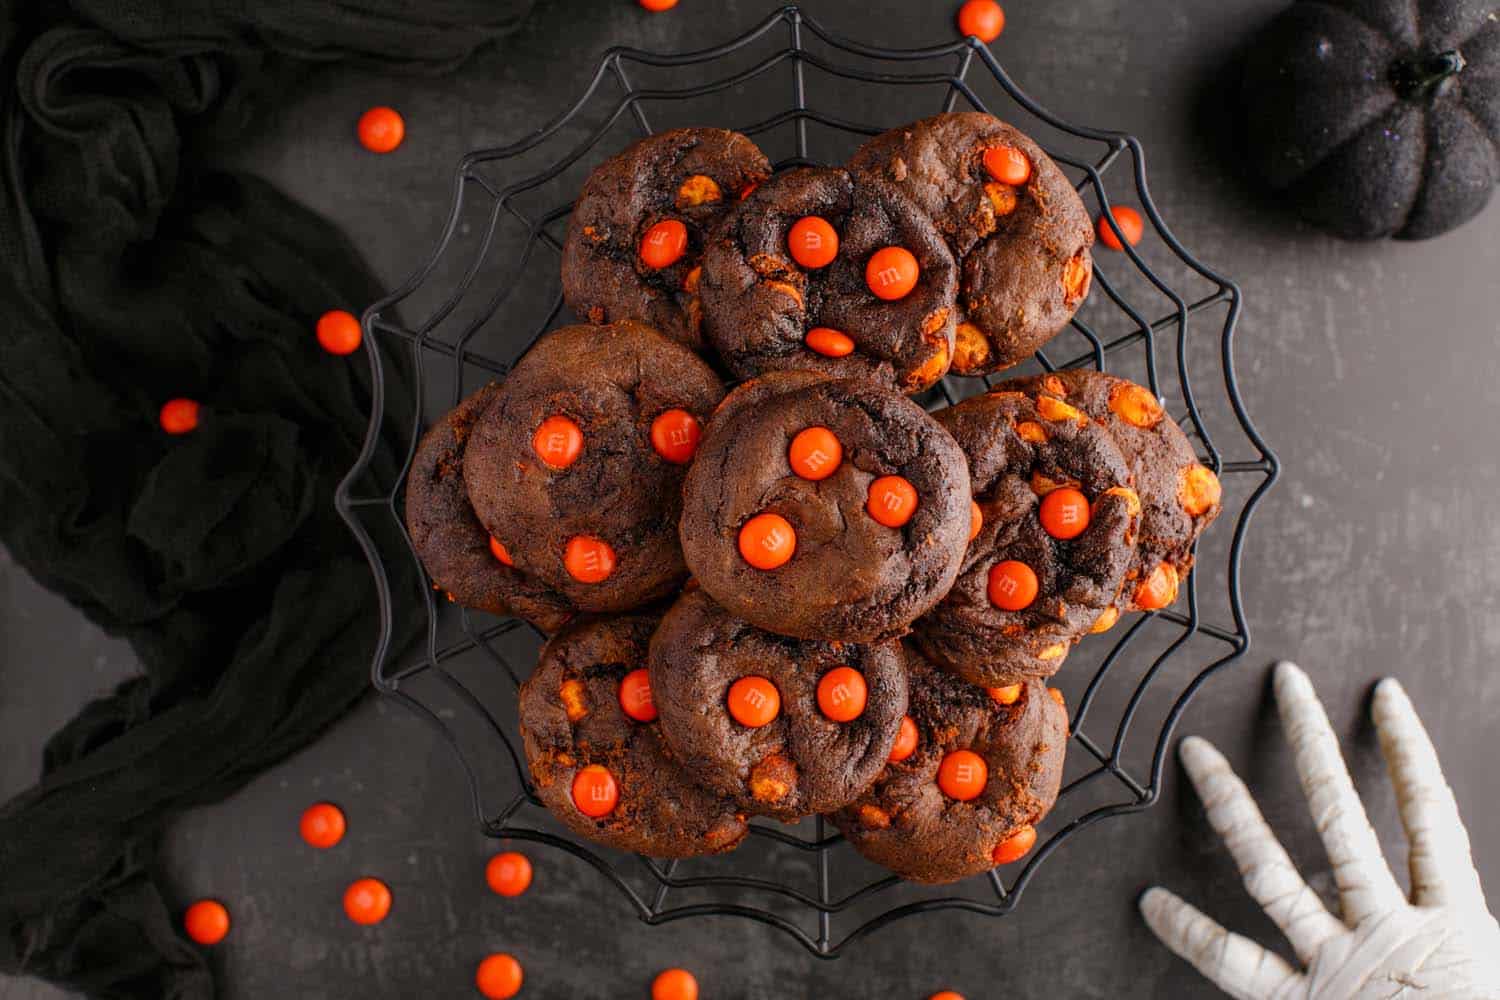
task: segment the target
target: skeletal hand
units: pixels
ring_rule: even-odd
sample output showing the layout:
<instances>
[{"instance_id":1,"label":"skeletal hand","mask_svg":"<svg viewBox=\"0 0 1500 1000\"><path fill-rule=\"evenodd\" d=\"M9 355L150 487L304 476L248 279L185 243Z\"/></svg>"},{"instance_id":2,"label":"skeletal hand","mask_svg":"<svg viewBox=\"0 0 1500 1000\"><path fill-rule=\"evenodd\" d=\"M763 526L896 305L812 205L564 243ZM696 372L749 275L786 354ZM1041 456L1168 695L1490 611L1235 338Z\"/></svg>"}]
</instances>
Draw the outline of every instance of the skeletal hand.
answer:
<instances>
[{"instance_id":1,"label":"skeletal hand","mask_svg":"<svg viewBox=\"0 0 1500 1000\"><path fill-rule=\"evenodd\" d=\"M1356 998L1500 998L1500 927L1487 909L1465 827L1430 740L1400 683L1388 678L1376 687L1372 713L1410 847L1411 899L1402 892L1386 863L1338 748L1336 737L1305 673L1288 662L1277 665L1274 686L1283 727L1293 750L1302 788L1328 854L1339 892L1342 919L1333 915L1299 875L1242 782L1211 743L1193 736L1181 742L1180 757L1213 825L1234 858L1248 891L1285 935L1303 967L1300 971L1257 943L1229 931L1169 891L1153 886L1140 899L1140 909L1156 937L1227 993L1238 998L1349 1000Z\"/></svg>"}]
</instances>

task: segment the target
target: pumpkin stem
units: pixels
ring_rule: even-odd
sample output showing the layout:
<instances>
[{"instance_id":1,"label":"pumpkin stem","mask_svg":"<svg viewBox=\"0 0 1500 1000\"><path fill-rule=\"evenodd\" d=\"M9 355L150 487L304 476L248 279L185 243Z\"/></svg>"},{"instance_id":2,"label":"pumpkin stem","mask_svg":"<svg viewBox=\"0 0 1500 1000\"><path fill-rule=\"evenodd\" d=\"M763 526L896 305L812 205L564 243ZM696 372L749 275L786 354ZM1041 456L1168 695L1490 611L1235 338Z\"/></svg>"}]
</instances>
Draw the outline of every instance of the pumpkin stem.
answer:
<instances>
[{"instance_id":1,"label":"pumpkin stem","mask_svg":"<svg viewBox=\"0 0 1500 1000\"><path fill-rule=\"evenodd\" d=\"M1461 53L1455 49L1437 54L1417 56L1397 60L1391 66L1389 72L1390 81L1400 97L1407 100L1416 100L1432 95L1449 79L1464 70L1466 63Z\"/></svg>"}]
</instances>

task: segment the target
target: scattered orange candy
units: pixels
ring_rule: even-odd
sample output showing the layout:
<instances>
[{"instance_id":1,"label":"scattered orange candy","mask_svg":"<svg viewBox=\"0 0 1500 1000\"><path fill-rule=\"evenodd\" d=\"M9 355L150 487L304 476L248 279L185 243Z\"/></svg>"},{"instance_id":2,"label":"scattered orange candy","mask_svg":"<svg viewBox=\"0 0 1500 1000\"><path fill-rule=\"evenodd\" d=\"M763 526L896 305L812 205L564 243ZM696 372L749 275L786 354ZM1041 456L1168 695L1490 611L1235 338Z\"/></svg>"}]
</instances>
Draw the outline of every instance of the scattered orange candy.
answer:
<instances>
[{"instance_id":1,"label":"scattered orange candy","mask_svg":"<svg viewBox=\"0 0 1500 1000\"><path fill-rule=\"evenodd\" d=\"M490 889L497 894L506 897L515 897L524 893L530 886L533 876L533 866L525 855L518 852L504 852L495 855L487 862L485 873L486 881Z\"/></svg>"},{"instance_id":2,"label":"scattered orange candy","mask_svg":"<svg viewBox=\"0 0 1500 1000\"><path fill-rule=\"evenodd\" d=\"M982 512L977 502L971 500L970 511L970 519L969 540L972 541L979 533L983 524L983 517Z\"/></svg>"},{"instance_id":3,"label":"scattered orange candy","mask_svg":"<svg viewBox=\"0 0 1500 1000\"><path fill-rule=\"evenodd\" d=\"M1064 696L1060 689L1054 687L1050 687L1046 690L1049 696L1060 708L1066 709L1066 704Z\"/></svg>"},{"instance_id":4,"label":"scattered orange candy","mask_svg":"<svg viewBox=\"0 0 1500 1000\"><path fill-rule=\"evenodd\" d=\"M489 541L489 546L491 553L497 561L509 567L514 567L514 561L505 545L499 540L491 535Z\"/></svg>"},{"instance_id":5,"label":"scattered orange candy","mask_svg":"<svg viewBox=\"0 0 1500 1000\"><path fill-rule=\"evenodd\" d=\"M367 150L377 153L387 153L396 149L404 140L404 121L400 114L390 107L378 106L369 109L361 115L357 127L359 141Z\"/></svg>"},{"instance_id":6,"label":"scattered orange candy","mask_svg":"<svg viewBox=\"0 0 1500 1000\"><path fill-rule=\"evenodd\" d=\"M482 960L477 969L475 980L479 993L488 1000L509 1000L520 992L524 979L524 973L521 965L517 959L507 953L495 953Z\"/></svg>"},{"instance_id":7,"label":"scattered orange candy","mask_svg":"<svg viewBox=\"0 0 1500 1000\"><path fill-rule=\"evenodd\" d=\"M1222 498L1222 485L1213 471L1200 464L1194 464L1183 470L1179 498L1185 511L1192 517L1201 516L1220 503Z\"/></svg>"},{"instance_id":8,"label":"scattered orange candy","mask_svg":"<svg viewBox=\"0 0 1500 1000\"><path fill-rule=\"evenodd\" d=\"M1144 232L1144 220L1137 210L1128 206L1115 206L1109 211L1128 243L1132 246L1139 244ZM1105 217L1101 214L1097 226L1100 241L1109 248L1118 251L1123 251L1122 243Z\"/></svg>"},{"instance_id":9,"label":"scattered orange candy","mask_svg":"<svg viewBox=\"0 0 1500 1000\"><path fill-rule=\"evenodd\" d=\"M916 722L908 715L902 718L898 731L897 737L888 758L892 762L898 762L903 761L911 757L918 747L920 736Z\"/></svg>"},{"instance_id":10,"label":"scattered orange candy","mask_svg":"<svg viewBox=\"0 0 1500 1000\"><path fill-rule=\"evenodd\" d=\"M927 1000L965 1000L962 994L948 990L944 990L930 996Z\"/></svg>"},{"instance_id":11,"label":"scattered orange candy","mask_svg":"<svg viewBox=\"0 0 1500 1000\"><path fill-rule=\"evenodd\" d=\"M580 535L568 539L564 555L564 566L570 576L582 583L595 584L602 582L612 574L616 564L615 552L609 544L603 540L592 536Z\"/></svg>"},{"instance_id":12,"label":"scattered orange candy","mask_svg":"<svg viewBox=\"0 0 1500 1000\"><path fill-rule=\"evenodd\" d=\"M618 694L619 702L626 715L639 722L649 722L658 718L658 711L653 699L648 672L645 668L638 668L631 671L622 679Z\"/></svg>"},{"instance_id":13,"label":"scattered orange candy","mask_svg":"<svg viewBox=\"0 0 1500 1000\"><path fill-rule=\"evenodd\" d=\"M786 519L774 513L762 513L748 520L741 528L738 538L739 551L746 562L758 569L769 570L782 566L792 558L796 545L795 531Z\"/></svg>"},{"instance_id":14,"label":"scattered orange candy","mask_svg":"<svg viewBox=\"0 0 1500 1000\"><path fill-rule=\"evenodd\" d=\"M986 149L983 155L983 162L987 172L997 181L1012 186L1022 186L1030 179L1032 168L1030 161L1022 151L1006 144Z\"/></svg>"},{"instance_id":15,"label":"scattered orange candy","mask_svg":"<svg viewBox=\"0 0 1500 1000\"><path fill-rule=\"evenodd\" d=\"M816 481L828 478L837 470L842 460L842 445L832 431L825 427L808 427L796 434L789 447L789 464L796 474L805 479Z\"/></svg>"},{"instance_id":16,"label":"scattered orange candy","mask_svg":"<svg viewBox=\"0 0 1500 1000\"><path fill-rule=\"evenodd\" d=\"M956 750L947 754L940 764L937 777L939 788L945 795L958 801L970 801L982 793L987 782L987 765L982 757L970 750Z\"/></svg>"},{"instance_id":17,"label":"scattered orange candy","mask_svg":"<svg viewBox=\"0 0 1500 1000\"><path fill-rule=\"evenodd\" d=\"M342 310L329 310L319 318L316 325L316 336L322 348L330 354L339 355L348 355L357 350L361 344L362 334L359 320L352 313Z\"/></svg>"},{"instance_id":18,"label":"scattered orange candy","mask_svg":"<svg viewBox=\"0 0 1500 1000\"><path fill-rule=\"evenodd\" d=\"M824 356L837 358L846 356L852 353L855 347L853 339L840 331L825 327L817 327L808 331L804 339L805 344L812 350Z\"/></svg>"},{"instance_id":19,"label":"scattered orange candy","mask_svg":"<svg viewBox=\"0 0 1500 1000\"><path fill-rule=\"evenodd\" d=\"M1046 494L1040 503L1038 511L1040 521L1047 534L1057 540L1068 540L1078 537L1088 528L1091 516L1089 500L1081 491L1070 487L1061 487Z\"/></svg>"},{"instance_id":20,"label":"scattered orange candy","mask_svg":"<svg viewBox=\"0 0 1500 1000\"><path fill-rule=\"evenodd\" d=\"M914 514L918 505L917 491L909 481L900 476L890 475L877 478L869 486L866 508L871 517L884 526L898 528L906 524Z\"/></svg>"},{"instance_id":21,"label":"scattered orange candy","mask_svg":"<svg viewBox=\"0 0 1500 1000\"><path fill-rule=\"evenodd\" d=\"M1137 586L1133 596L1134 602L1144 610L1158 610L1171 604L1176 599L1179 581L1175 566L1163 561Z\"/></svg>"},{"instance_id":22,"label":"scattered orange candy","mask_svg":"<svg viewBox=\"0 0 1500 1000\"><path fill-rule=\"evenodd\" d=\"M860 672L850 667L838 667L824 674L817 685L816 694L820 711L829 719L836 722L849 722L859 717L866 707L868 694L866 680Z\"/></svg>"},{"instance_id":23,"label":"scattered orange candy","mask_svg":"<svg viewBox=\"0 0 1500 1000\"><path fill-rule=\"evenodd\" d=\"M918 281L920 270L918 262L911 252L902 247L890 246L876 251L867 262L865 276L867 285L872 293L882 300L891 301L902 299L911 293Z\"/></svg>"},{"instance_id":24,"label":"scattered orange candy","mask_svg":"<svg viewBox=\"0 0 1500 1000\"><path fill-rule=\"evenodd\" d=\"M159 414L159 424L166 433L173 435L185 434L197 428L199 422L200 404L195 400L184 398L174 398L162 405Z\"/></svg>"},{"instance_id":25,"label":"scattered orange candy","mask_svg":"<svg viewBox=\"0 0 1500 1000\"><path fill-rule=\"evenodd\" d=\"M831 224L818 216L808 216L800 219L792 225L788 234L788 245L791 256L801 266L812 269L824 268L836 258L839 245L839 236Z\"/></svg>"},{"instance_id":26,"label":"scattered orange candy","mask_svg":"<svg viewBox=\"0 0 1500 1000\"><path fill-rule=\"evenodd\" d=\"M346 890L343 900L344 910L349 919L357 924L367 926L380 923L388 916L392 903L392 895L390 889L382 882L373 878L362 878L352 883Z\"/></svg>"},{"instance_id":27,"label":"scattered orange candy","mask_svg":"<svg viewBox=\"0 0 1500 1000\"><path fill-rule=\"evenodd\" d=\"M667 219L653 225L645 233L640 241L639 252L644 263L650 268L659 269L671 266L684 256L688 243L688 232L685 225L679 220Z\"/></svg>"},{"instance_id":28,"label":"scattered orange candy","mask_svg":"<svg viewBox=\"0 0 1500 1000\"><path fill-rule=\"evenodd\" d=\"M563 469L575 462L582 452L584 441L583 432L576 422L564 415L553 415L544 419L534 434L532 441L533 450L544 463L554 469Z\"/></svg>"},{"instance_id":29,"label":"scattered orange candy","mask_svg":"<svg viewBox=\"0 0 1500 1000\"><path fill-rule=\"evenodd\" d=\"M959 10L957 23L960 33L966 36L972 35L978 37L982 42L989 43L998 38L1003 31L1005 20L1003 9L995 0L968 0Z\"/></svg>"},{"instance_id":30,"label":"scattered orange candy","mask_svg":"<svg viewBox=\"0 0 1500 1000\"><path fill-rule=\"evenodd\" d=\"M1029 606L1036 598L1039 588L1039 583L1034 571L1024 563L1012 559L996 563L989 571L987 585L987 594L991 603L1002 610L1019 611Z\"/></svg>"},{"instance_id":31,"label":"scattered orange candy","mask_svg":"<svg viewBox=\"0 0 1500 1000\"><path fill-rule=\"evenodd\" d=\"M207 899L194 902L184 913L184 928L189 938L200 945L209 946L217 944L226 937L230 928L230 918L226 907L216 900Z\"/></svg>"},{"instance_id":32,"label":"scattered orange candy","mask_svg":"<svg viewBox=\"0 0 1500 1000\"><path fill-rule=\"evenodd\" d=\"M678 968L664 970L656 976L651 987L651 1000L698 1000L699 988L695 977L688 971Z\"/></svg>"},{"instance_id":33,"label":"scattered orange candy","mask_svg":"<svg viewBox=\"0 0 1500 1000\"><path fill-rule=\"evenodd\" d=\"M758 728L768 724L778 716L780 707L780 694L774 683L765 677L750 675L738 679L730 687L727 698L728 711L735 720L750 728Z\"/></svg>"},{"instance_id":34,"label":"scattered orange candy","mask_svg":"<svg viewBox=\"0 0 1500 1000\"><path fill-rule=\"evenodd\" d=\"M308 807L300 817L299 830L302 839L312 847L322 849L332 848L340 842L345 834L347 825L345 816L338 807L330 803L321 802Z\"/></svg>"},{"instance_id":35,"label":"scattered orange candy","mask_svg":"<svg viewBox=\"0 0 1500 1000\"><path fill-rule=\"evenodd\" d=\"M639 5L646 10L652 12L663 12L673 9L677 4L679 0L639 0Z\"/></svg>"},{"instance_id":36,"label":"scattered orange candy","mask_svg":"<svg viewBox=\"0 0 1500 1000\"><path fill-rule=\"evenodd\" d=\"M993 861L998 865L1008 864L1018 860L1030 851L1036 842L1037 836L1035 829L1029 824L1024 826L1009 838L997 845L994 849L992 856Z\"/></svg>"},{"instance_id":37,"label":"scattered orange candy","mask_svg":"<svg viewBox=\"0 0 1500 1000\"><path fill-rule=\"evenodd\" d=\"M670 409L657 416L653 421L650 434L654 450L666 461L676 464L685 464L691 461L697 449L701 435L701 425L695 416L683 409Z\"/></svg>"},{"instance_id":38,"label":"scattered orange candy","mask_svg":"<svg viewBox=\"0 0 1500 1000\"><path fill-rule=\"evenodd\" d=\"M986 688L987 692L996 703L1005 706L1013 704L1020 698L1022 685L1017 684L1007 686Z\"/></svg>"},{"instance_id":39,"label":"scattered orange candy","mask_svg":"<svg viewBox=\"0 0 1500 1000\"><path fill-rule=\"evenodd\" d=\"M581 813L592 818L600 818L612 812L618 802L619 792L617 783L608 770L599 765L590 765L582 768L575 774L571 789L571 795L575 805Z\"/></svg>"}]
</instances>

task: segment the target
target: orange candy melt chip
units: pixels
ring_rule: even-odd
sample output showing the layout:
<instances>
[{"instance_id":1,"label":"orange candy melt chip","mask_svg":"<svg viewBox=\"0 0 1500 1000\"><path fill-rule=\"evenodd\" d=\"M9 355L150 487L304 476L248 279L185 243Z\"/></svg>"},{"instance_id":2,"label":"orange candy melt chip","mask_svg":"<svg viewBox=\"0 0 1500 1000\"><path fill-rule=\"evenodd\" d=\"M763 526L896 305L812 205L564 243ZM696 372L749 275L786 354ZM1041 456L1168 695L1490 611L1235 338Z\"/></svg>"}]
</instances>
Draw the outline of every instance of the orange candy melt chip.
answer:
<instances>
[{"instance_id":1,"label":"orange candy melt chip","mask_svg":"<svg viewBox=\"0 0 1500 1000\"><path fill-rule=\"evenodd\" d=\"M871 483L868 492L866 508L871 517L884 526L895 528L903 527L916 512L918 504L917 490L903 477L891 475L879 477Z\"/></svg>"},{"instance_id":2,"label":"orange candy melt chip","mask_svg":"<svg viewBox=\"0 0 1500 1000\"><path fill-rule=\"evenodd\" d=\"M1190 516L1197 517L1206 513L1222 501L1222 485L1213 471L1200 464L1194 464L1183 470L1179 498L1184 509Z\"/></svg>"},{"instance_id":3,"label":"orange candy melt chip","mask_svg":"<svg viewBox=\"0 0 1500 1000\"><path fill-rule=\"evenodd\" d=\"M826 327L817 327L808 331L803 341L808 348L824 356L835 358L846 357L854 351L855 344L851 337L837 330Z\"/></svg>"},{"instance_id":4,"label":"orange candy melt chip","mask_svg":"<svg viewBox=\"0 0 1500 1000\"><path fill-rule=\"evenodd\" d=\"M652 423L650 435L653 448L663 459L674 464L685 464L691 461L696 452L701 435L701 426L696 417L683 409L670 409L657 416Z\"/></svg>"},{"instance_id":5,"label":"orange candy melt chip","mask_svg":"<svg viewBox=\"0 0 1500 1000\"><path fill-rule=\"evenodd\" d=\"M543 420L533 436L532 445L534 451L544 464L554 469L561 470L573 464L582 453L584 442L583 432L576 422L564 415L552 415Z\"/></svg>"},{"instance_id":6,"label":"orange candy melt chip","mask_svg":"<svg viewBox=\"0 0 1500 1000\"><path fill-rule=\"evenodd\" d=\"M982 757L970 750L955 750L947 754L940 763L937 779L940 790L949 797L958 801L970 801L982 793L987 782L987 765Z\"/></svg>"},{"instance_id":7,"label":"orange candy melt chip","mask_svg":"<svg viewBox=\"0 0 1500 1000\"><path fill-rule=\"evenodd\" d=\"M217 900L207 899L198 901L189 906L183 917L184 929L190 939L201 945L210 946L220 943L227 935L230 928L230 918L226 907Z\"/></svg>"},{"instance_id":8,"label":"orange candy melt chip","mask_svg":"<svg viewBox=\"0 0 1500 1000\"><path fill-rule=\"evenodd\" d=\"M867 685L864 676L858 671L849 667L838 667L824 674L817 686L817 703L824 716L835 722L849 722L859 717L866 707L868 695Z\"/></svg>"},{"instance_id":9,"label":"orange candy melt chip","mask_svg":"<svg viewBox=\"0 0 1500 1000\"><path fill-rule=\"evenodd\" d=\"M489 544L490 551L494 558L505 566L514 567L514 561L505 545L500 540L490 535Z\"/></svg>"},{"instance_id":10,"label":"orange candy melt chip","mask_svg":"<svg viewBox=\"0 0 1500 1000\"><path fill-rule=\"evenodd\" d=\"M612 574L616 564L616 554L608 543L596 537L581 535L570 538L566 546L564 557L564 566L569 575L581 583L594 584L602 582Z\"/></svg>"},{"instance_id":11,"label":"orange candy melt chip","mask_svg":"<svg viewBox=\"0 0 1500 1000\"><path fill-rule=\"evenodd\" d=\"M390 107L378 106L369 109L361 115L357 125L358 140L367 150L377 153L388 153L398 148L404 139L404 120L400 114Z\"/></svg>"},{"instance_id":12,"label":"orange candy melt chip","mask_svg":"<svg viewBox=\"0 0 1500 1000\"><path fill-rule=\"evenodd\" d=\"M891 301L902 299L911 293L918 281L920 273L918 261L910 251L898 246L891 246L880 249L872 255L867 263L865 275L867 285L871 292L882 300Z\"/></svg>"},{"instance_id":13,"label":"orange candy melt chip","mask_svg":"<svg viewBox=\"0 0 1500 1000\"><path fill-rule=\"evenodd\" d=\"M746 562L757 569L768 570L777 568L788 562L795 553L796 543L795 531L786 519L774 513L762 513L748 520L741 528L738 538L739 551Z\"/></svg>"},{"instance_id":14,"label":"orange candy melt chip","mask_svg":"<svg viewBox=\"0 0 1500 1000\"><path fill-rule=\"evenodd\" d=\"M987 173L997 181L1010 186L1022 186L1030 179L1032 171L1031 163L1022 151L1010 146L1002 145L986 149L983 155L983 162Z\"/></svg>"},{"instance_id":15,"label":"orange candy melt chip","mask_svg":"<svg viewBox=\"0 0 1500 1000\"><path fill-rule=\"evenodd\" d=\"M627 716L639 722L652 722L659 716L651 691L648 671L641 667L629 672L622 680L619 688L618 697L622 709Z\"/></svg>"},{"instance_id":16,"label":"orange candy melt chip","mask_svg":"<svg viewBox=\"0 0 1500 1000\"><path fill-rule=\"evenodd\" d=\"M344 909L348 918L356 924L367 926L380 923L388 916L392 903L392 895L390 890L382 881L372 878L362 878L352 883L346 890L343 900Z\"/></svg>"},{"instance_id":17,"label":"orange candy melt chip","mask_svg":"<svg viewBox=\"0 0 1500 1000\"><path fill-rule=\"evenodd\" d=\"M1008 611L1019 611L1029 607L1036 597L1039 590L1039 583L1034 571L1027 564L1014 560L1008 560L995 564L989 571L987 583L987 597L995 607Z\"/></svg>"},{"instance_id":18,"label":"orange candy melt chip","mask_svg":"<svg viewBox=\"0 0 1500 1000\"><path fill-rule=\"evenodd\" d=\"M640 6L647 11L652 12L664 12L672 9L678 4L679 0L638 0Z\"/></svg>"},{"instance_id":19,"label":"orange candy melt chip","mask_svg":"<svg viewBox=\"0 0 1500 1000\"><path fill-rule=\"evenodd\" d=\"M841 443L831 430L825 427L808 427L796 434L789 447L788 457L791 468L801 478L814 481L826 479L839 469L843 456Z\"/></svg>"},{"instance_id":20,"label":"orange candy melt chip","mask_svg":"<svg viewBox=\"0 0 1500 1000\"><path fill-rule=\"evenodd\" d=\"M816 269L827 266L836 258L839 245L839 236L831 224L818 216L808 216L800 219L791 226L788 235L788 248L793 259L802 267Z\"/></svg>"},{"instance_id":21,"label":"orange candy melt chip","mask_svg":"<svg viewBox=\"0 0 1500 1000\"><path fill-rule=\"evenodd\" d=\"M320 802L308 807L302 814L299 821L299 833L303 840L313 848L326 849L336 846L344 837L347 826L346 817L338 807L330 803Z\"/></svg>"},{"instance_id":22,"label":"orange candy melt chip","mask_svg":"<svg viewBox=\"0 0 1500 1000\"><path fill-rule=\"evenodd\" d=\"M651 1000L698 1000L699 988L695 977L689 971L679 968L672 968L659 973L653 981L651 989Z\"/></svg>"},{"instance_id":23,"label":"orange candy melt chip","mask_svg":"<svg viewBox=\"0 0 1500 1000\"><path fill-rule=\"evenodd\" d=\"M524 972L520 963L514 956L504 953L496 953L488 956L481 961L476 971L475 980L476 987L480 994L488 1000L509 1000L519 994L524 981Z\"/></svg>"},{"instance_id":24,"label":"orange candy melt chip","mask_svg":"<svg viewBox=\"0 0 1500 1000\"><path fill-rule=\"evenodd\" d=\"M639 247L639 253L643 262L652 269L659 269L671 266L685 255L688 244L688 230L680 220L667 219L653 225L643 234Z\"/></svg>"},{"instance_id":25,"label":"orange candy melt chip","mask_svg":"<svg viewBox=\"0 0 1500 1000\"><path fill-rule=\"evenodd\" d=\"M976 538L982 528L983 522L983 517L982 512L977 502L971 500L970 511L970 525L968 539L971 541Z\"/></svg>"},{"instance_id":26,"label":"orange candy melt chip","mask_svg":"<svg viewBox=\"0 0 1500 1000\"><path fill-rule=\"evenodd\" d=\"M533 869L530 861L525 855L518 852L505 852L494 855L487 863L485 873L486 883L493 892L504 897L515 897L524 893L530 886L533 876Z\"/></svg>"},{"instance_id":27,"label":"orange candy melt chip","mask_svg":"<svg viewBox=\"0 0 1500 1000\"><path fill-rule=\"evenodd\" d=\"M957 26L961 34L976 36L983 42L990 43L997 39L1003 31L1005 20L1003 9L995 0L969 0L960 7L957 17Z\"/></svg>"},{"instance_id":28,"label":"orange candy melt chip","mask_svg":"<svg viewBox=\"0 0 1500 1000\"><path fill-rule=\"evenodd\" d=\"M755 675L748 675L737 680L731 685L726 699L729 713L736 721L750 728L758 728L768 724L778 716L781 702L780 694L774 683L767 678Z\"/></svg>"},{"instance_id":29,"label":"orange candy melt chip","mask_svg":"<svg viewBox=\"0 0 1500 1000\"><path fill-rule=\"evenodd\" d=\"M965 1000L964 996L954 991L945 990L931 995L927 1000Z\"/></svg>"},{"instance_id":30,"label":"orange candy melt chip","mask_svg":"<svg viewBox=\"0 0 1500 1000\"><path fill-rule=\"evenodd\" d=\"M1070 487L1062 487L1046 493L1038 508L1039 519L1045 531L1054 539L1068 540L1078 537L1088 528L1091 516L1089 500L1081 491Z\"/></svg>"},{"instance_id":31,"label":"orange candy melt chip","mask_svg":"<svg viewBox=\"0 0 1500 1000\"><path fill-rule=\"evenodd\" d=\"M1124 237L1131 246L1136 246L1140 241L1144 233L1144 219L1137 210L1128 206L1113 206L1110 212ZM1097 228L1100 241L1108 248L1118 251L1123 251L1123 245L1106 218L1101 213Z\"/></svg>"},{"instance_id":32,"label":"orange candy melt chip","mask_svg":"<svg viewBox=\"0 0 1500 1000\"><path fill-rule=\"evenodd\" d=\"M993 861L998 865L1008 864L1018 860L1029 852L1036 842L1037 836L1034 827L1028 824L995 847L992 856Z\"/></svg>"},{"instance_id":33,"label":"orange candy melt chip","mask_svg":"<svg viewBox=\"0 0 1500 1000\"><path fill-rule=\"evenodd\" d=\"M351 354L359 348L362 338L362 333L359 320L351 313L344 310L331 310L321 315L316 324L316 336L321 347L328 353L341 356Z\"/></svg>"},{"instance_id":34,"label":"orange candy melt chip","mask_svg":"<svg viewBox=\"0 0 1500 1000\"><path fill-rule=\"evenodd\" d=\"M195 429L199 425L200 405L196 400L184 398L174 398L163 404L159 412L159 424L166 433L173 435L185 434Z\"/></svg>"},{"instance_id":35,"label":"orange candy melt chip","mask_svg":"<svg viewBox=\"0 0 1500 1000\"><path fill-rule=\"evenodd\" d=\"M571 789L572 800L579 811L590 818L600 818L612 812L618 802L619 792L617 782L607 769L599 765L588 765L579 770L574 777Z\"/></svg>"},{"instance_id":36,"label":"orange candy melt chip","mask_svg":"<svg viewBox=\"0 0 1500 1000\"><path fill-rule=\"evenodd\" d=\"M1007 686L986 688L987 692L996 703L1003 706L1008 706L1013 704L1021 697L1022 685L1017 684Z\"/></svg>"},{"instance_id":37,"label":"orange candy melt chip","mask_svg":"<svg viewBox=\"0 0 1500 1000\"><path fill-rule=\"evenodd\" d=\"M920 736L918 728L914 720L908 715L902 718L898 731L897 737L888 758L890 762L901 762L911 757L918 747Z\"/></svg>"}]
</instances>

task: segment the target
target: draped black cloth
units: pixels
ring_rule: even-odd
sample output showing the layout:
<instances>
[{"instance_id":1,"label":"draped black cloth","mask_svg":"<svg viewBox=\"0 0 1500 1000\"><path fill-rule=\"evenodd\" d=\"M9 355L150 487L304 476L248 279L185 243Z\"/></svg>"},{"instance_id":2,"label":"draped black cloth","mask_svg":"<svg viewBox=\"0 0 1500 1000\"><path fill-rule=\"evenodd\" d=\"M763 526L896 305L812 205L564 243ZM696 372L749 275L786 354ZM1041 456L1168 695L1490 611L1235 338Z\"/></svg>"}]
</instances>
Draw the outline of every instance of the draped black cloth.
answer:
<instances>
[{"instance_id":1,"label":"draped black cloth","mask_svg":"<svg viewBox=\"0 0 1500 1000\"><path fill-rule=\"evenodd\" d=\"M373 643L374 592L366 566L330 499L364 437L370 386L364 357L323 354L311 331L325 309L362 310L379 292L359 253L333 226L261 180L202 166L216 144L254 125L256 114L319 64L353 58L397 69L444 70L519 24L531 0L407 0L148 2L137 0L0 0L0 537L19 564L135 649L144 673L86 708L48 743L41 782L0 809L0 970L43 977L97 997L210 998L214 985L200 951L178 936L177 901L165 900L152 871L159 831L175 809L216 799L316 735L364 690ZM159 405L181 395L203 402L198 430L172 438L157 427ZM376 460L389 475L401 443L384 441ZM388 392L409 392L406 373L387 364ZM86 672L64 657L34 669Z\"/></svg>"}]
</instances>

